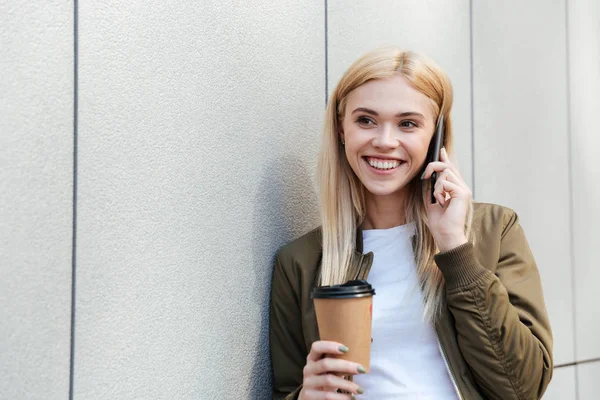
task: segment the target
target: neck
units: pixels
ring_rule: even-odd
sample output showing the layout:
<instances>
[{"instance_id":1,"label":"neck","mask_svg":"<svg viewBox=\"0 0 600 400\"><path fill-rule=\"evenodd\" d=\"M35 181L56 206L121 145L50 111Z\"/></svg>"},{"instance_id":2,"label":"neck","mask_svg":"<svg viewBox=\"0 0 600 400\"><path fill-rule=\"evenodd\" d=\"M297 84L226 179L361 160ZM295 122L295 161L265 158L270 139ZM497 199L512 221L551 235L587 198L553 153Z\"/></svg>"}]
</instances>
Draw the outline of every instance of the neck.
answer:
<instances>
[{"instance_id":1,"label":"neck","mask_svg":"<svg viewBox=\"0 0 600 400\"><path fill-rule=\"evenodd\" d=\"M368 194L365 199L366 205L366 217L362 224L362 229L388 229L397 226L402 225L406 223L406 195L403 191L385 196L379 196Z\"/></svg>"}]
</instances>

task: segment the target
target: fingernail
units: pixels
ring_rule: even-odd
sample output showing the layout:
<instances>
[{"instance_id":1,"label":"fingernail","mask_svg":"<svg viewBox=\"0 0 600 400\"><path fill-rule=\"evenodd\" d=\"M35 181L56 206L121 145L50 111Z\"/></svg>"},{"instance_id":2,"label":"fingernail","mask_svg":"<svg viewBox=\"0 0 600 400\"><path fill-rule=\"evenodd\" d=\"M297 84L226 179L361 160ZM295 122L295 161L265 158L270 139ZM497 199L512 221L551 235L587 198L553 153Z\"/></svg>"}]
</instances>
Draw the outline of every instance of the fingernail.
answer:
<instances>
[{"instance_id":1,"label":"fingernail","mask_svg":"<svg viewBox=\"0 0 600 400\"><path fill-rule=\"evenodd\" d=\"M351 398L351 400L357 400L355 396L352 395Z\"/></svg>"},{"instance_id":2,"label":"fingernail","mask_svg":"<svg viewBox=\"0 0 600 400\"><path fill-rule=\"evenodd\" d=\"M343 345L342 345L338 347L339 351L343 353L347 353L349 350L349 348Z\"/></svg>"},{"instance_id":3,"label":"fingernail","mask_svg":"<svg viewBox=\"0 0 600 400\"><path fill-rule=\"evenodd\" d=\"M426 172L425 170L421 176L421 180L423 180L426 174Z\"/></svg>"},{"instance_id":4,"label":"fingernail","mask_svg":"<svg viewBox=\"0 0 600 400\"><path fill-rule=\"evenodd\" d=\"M357 393L360 394L364 394L364 390L360 387L357 388Z\"/></svg>"},{"instance_id":5,"label":"fingernail","mask_svg":"<svg viewBox=\"0 0 600 400\"><path fill-rule=\"evenodd\" d=\"M364 367L359 365L357 368L357 371L362 374L365 374L367 372L365 368Z\"/></svg>"}]
</instances>

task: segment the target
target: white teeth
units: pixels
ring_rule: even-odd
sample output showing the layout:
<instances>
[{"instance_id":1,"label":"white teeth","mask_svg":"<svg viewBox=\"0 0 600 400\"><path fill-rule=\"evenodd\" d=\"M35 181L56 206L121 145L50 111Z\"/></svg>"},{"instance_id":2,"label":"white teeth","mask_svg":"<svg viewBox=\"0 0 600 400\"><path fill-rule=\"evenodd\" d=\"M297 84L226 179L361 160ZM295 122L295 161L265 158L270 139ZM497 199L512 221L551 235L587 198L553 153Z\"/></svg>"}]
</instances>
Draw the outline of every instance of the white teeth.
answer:
<instances>
[{"instance_id":1,"label":"white teeth","mask_svg":"<svg viewBox=\"0 0 600 400\"><path fill-rule=\"evenodd\" d=\"M399 166L400 162L396 160L392 161L377 161L370 159L368 159L369 164L373 167L379 169L385 170L395 168Z\"/></svg>"}]
</instances>

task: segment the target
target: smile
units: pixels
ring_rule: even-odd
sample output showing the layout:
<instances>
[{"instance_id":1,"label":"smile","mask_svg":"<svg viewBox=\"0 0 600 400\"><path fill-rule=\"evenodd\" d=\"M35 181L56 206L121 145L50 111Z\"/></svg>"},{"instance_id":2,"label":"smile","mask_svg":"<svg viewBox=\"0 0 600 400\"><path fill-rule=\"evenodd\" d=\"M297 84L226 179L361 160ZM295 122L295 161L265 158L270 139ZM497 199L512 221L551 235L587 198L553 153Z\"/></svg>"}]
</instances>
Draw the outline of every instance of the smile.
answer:
<instances>
[{"instance_id":1,"label":"smile","mask_svg":"<svg viewBox=\"0 0 600 400\"><path fill-rule=\"evenodd\" d=\"M383 159L372 157L364 157L365 161L374 169L380 171L390 171L394 170L404 163L404 161L396 159Z\"/></svg>"}]
</instances>

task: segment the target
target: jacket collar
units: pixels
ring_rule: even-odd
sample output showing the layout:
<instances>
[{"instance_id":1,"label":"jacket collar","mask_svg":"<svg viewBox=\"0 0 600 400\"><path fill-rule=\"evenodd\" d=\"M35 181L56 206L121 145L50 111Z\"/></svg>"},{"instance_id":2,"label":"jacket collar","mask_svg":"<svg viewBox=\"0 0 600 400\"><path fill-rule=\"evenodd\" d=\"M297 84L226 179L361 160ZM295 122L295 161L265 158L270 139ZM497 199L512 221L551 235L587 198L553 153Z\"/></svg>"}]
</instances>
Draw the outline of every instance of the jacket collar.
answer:
<instances>
[{"instance_id":1,"label":"jacket collar","mask_svg":"<svg viewBox=\"0 0 600 400\"><path fill-rule=\"evenodd\" d=\"M360 255L362 255L363 249L363 230L361 226L359 226L356 231L356 233L355 254Z\"/></svg>"}]
</instances>

